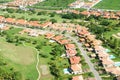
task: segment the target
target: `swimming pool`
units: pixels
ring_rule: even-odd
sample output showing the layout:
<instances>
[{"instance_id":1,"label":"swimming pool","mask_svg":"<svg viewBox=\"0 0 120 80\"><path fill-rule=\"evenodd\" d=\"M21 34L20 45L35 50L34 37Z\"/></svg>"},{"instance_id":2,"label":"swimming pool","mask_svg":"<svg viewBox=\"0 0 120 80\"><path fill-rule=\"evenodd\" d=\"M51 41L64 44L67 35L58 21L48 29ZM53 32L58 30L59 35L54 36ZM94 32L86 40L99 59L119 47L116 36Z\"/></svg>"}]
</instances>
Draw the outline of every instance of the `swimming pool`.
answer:
<instances>
[{"instance_id":1,"label":"swimming pool","mask_svg":"<svg viewBox=\"0 0 120 80\"><path fill-rule=\"evenodd\" d=\"M105 52L111 52L111 50L107 49L105 49Z\"/></svg>"},{"instance_id":2,"label":"swimming pool","mask_svg":"<svg viewBox=\"0 0 120 80\"><path fill-rule=\"evenodd\" d=\"M119 67L120 66L120 62L115 62L114 66L115 65L117 67Z\"/></svg>"},{"instance_id":3,"label":"swimming pool","mask_svg":"<svg viewBox=\"0 0 120 80\"><path fill-rule=\"evenodd\" d=\"M114 59L117 58L113 55L110 55L109 57L110 59Z\"/></svg>"}]
</instances>

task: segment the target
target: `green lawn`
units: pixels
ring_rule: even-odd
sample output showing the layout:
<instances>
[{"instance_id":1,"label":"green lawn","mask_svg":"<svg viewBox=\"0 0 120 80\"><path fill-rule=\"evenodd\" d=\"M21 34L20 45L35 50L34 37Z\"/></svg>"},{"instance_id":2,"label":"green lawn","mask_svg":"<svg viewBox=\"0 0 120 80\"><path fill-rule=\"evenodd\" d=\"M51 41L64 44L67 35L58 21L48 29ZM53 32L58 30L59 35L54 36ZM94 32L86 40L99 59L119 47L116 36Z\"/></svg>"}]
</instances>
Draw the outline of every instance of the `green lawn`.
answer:
<instances>
[{"instance_id":1,"label":"green lawn","mask_svg":"<svg viewBox=\"0 0 120 80\"><path fill-rule=\"evenodd\" d=\"M15 46L14 44L8 43L4 40L2 39L0 39L0 43L1 47L0 45L1 52L0 50L0 55L2 55L7 62L8 60L9 65L13 66L15 70L20 72L22 74L22 78L24 78L20 80L23 80L28 79L32 80L36 80L38 76L38 75L37 71L35 67L36 63L36 52L35 50L28 47L20 46Z\"/></svg>"},{"instance_id":2,"label":"green lawn","mask_svg":"<svg viewBox=\"0 0 120 80\"><path fill-rule=\"evenodd\" d=\"M104 9L108 9L111 10L109 9L114 10L120 10L120 0L102 0L101 2L94 6L94 8Z\"/></svg>"},{"instance_id":3,"label":"green lawn","mask_svg":"<svg viewBox=\"0 0 120 80\"><path fill-rule=\"evenodd\" d=\"M0 0L0 3L4 3L9 2L14 0Z\"/></svg>"},{"instance_id":4,"label":"green lawn","mask_svg":"<svg viewBox=\"0 0 120 80\"><path fill-rule=\"evenodd\" d=\"M60 8L67 8L69 4L77 0L46 0L44 1L39 3L32 6L32 7L37 8L49 8L47 9L52 8L54 9L57 8L59 9Z\"/></svg>"}]
</instances>

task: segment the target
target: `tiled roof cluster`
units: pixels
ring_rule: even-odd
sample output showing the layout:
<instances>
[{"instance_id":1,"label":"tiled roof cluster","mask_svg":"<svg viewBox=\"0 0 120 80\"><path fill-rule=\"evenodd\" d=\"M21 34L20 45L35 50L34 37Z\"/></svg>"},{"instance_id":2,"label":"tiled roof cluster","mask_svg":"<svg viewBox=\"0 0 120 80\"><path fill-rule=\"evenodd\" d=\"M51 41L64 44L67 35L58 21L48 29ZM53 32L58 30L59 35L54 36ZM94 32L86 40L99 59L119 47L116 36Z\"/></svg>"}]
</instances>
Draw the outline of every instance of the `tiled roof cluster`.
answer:
<instances>
[{"instance_id":1,"label":"tiled roof cluster","mask_svg":"<svg viewBox=\"0 0 120 80\"><path fill-rule=\"evenodd\" d=\"M91 34L88 30L87 28L83 27L79 28L81 27L77 28L77 34L80 38L80 42L82 42L88 50L91 49L93 50L91 51L95 51L96 55L100 58L99 59L103 65L106 71L107 72L115 75L118 76L120 75L120 67L118 67L114 66L115 62L112 60L111 60L109 56L110 56L106 51L106 49L102 47L102 41L96 39L95 35Z\"/></svg>"}]
</instances>

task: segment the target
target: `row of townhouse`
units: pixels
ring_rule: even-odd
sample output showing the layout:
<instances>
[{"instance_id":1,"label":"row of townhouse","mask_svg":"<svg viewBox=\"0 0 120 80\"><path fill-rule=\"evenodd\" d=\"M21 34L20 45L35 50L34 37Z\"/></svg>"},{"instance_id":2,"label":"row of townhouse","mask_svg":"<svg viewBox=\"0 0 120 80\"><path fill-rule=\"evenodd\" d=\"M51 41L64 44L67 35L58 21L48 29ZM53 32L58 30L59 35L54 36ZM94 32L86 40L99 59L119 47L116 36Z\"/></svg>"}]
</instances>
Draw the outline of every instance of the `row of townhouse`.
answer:
<instances>
[{"instance_id":1,"label":"row of townhouse","mask_svg":"<svg viewBox=\"0 0 120 80\"><path fill-rule=\"evenodd\" d=\"M65 37L61 35L55 35L51 33L46 33L45 35L47 39L51 39L59 43L60 44L65 46L66 52L66 57L69 58L70 64L71 64L70 68L70 72L73 74L81 74L82 72L82 66L81 68L82 65L80 63L80 57L75 55L77 54L77 53L75 44L71 43L71 41L63 38ZM82 75L78 76L73 76L72 80L83 80L83 79Z\"/></svg>"},{"instance_id":2,"label":"row of townhouse","mask_svg":"<svg viewBox=\"0 0 120 80\"><path fill-rule=\"evenodd\" d=\"M76 1L68 5L70 8L81 8L84 4L84 0L76 0Z\"/></svg>"},{"instance_id":3,"label":"row of townhouse","mask_svg":"<svg viewBox=\"0 0 120 80\"><path fill-rule=\"evenodd\" d=\"M88 28L82 27L78 27L76 33L77 31L77 34L80 38L80 42L82 42L84 44L88 51L90 51L95 52L95 53L99 58L99 59L102 64L104 68L107 73L114 74L116 76L120 76L120 67L115 66L115 62L110 59L110 55L106 52L106 49L102 47L102 42L99 40L95 39L96 36L92 34L88 31Z\"/></svg>"},{"instance_id":4,"label":"row of townhouse","mask_svg":"<svg viewBox=\"0 0 120 80\"><path fill-rule=\"evenodd\" d=\"M97 11L93 10L85 11L80 12L76 10L71 10L67 9L69 10L66 9L64 10L58 10L55 12L59 14L62 13L69 13L80 14L84 15L88 17L91 15L93 15L97 17L100 16L106 19L120 19L120 12L119 11L117 12L108 11L104 11L96 10Z\"/></svg>"},{"instance_id":5,"label":"row of townhouse","mask_svg":"<svg viewBox=\"0 0 120 80\"><path fill-rule=\"evenodd\" d=\"M38 3L38 2L45 1L43 0L14 0L14 1L7 3L7 5L11 5L12 7L12 5L17 6L29 6L27 5L31 6Z\"/></svg>"},{"instance_id":6,"label":"row of townhouse","mask_svg":"<svg viewBox=\"0 0 120 80\"><path fill-rule=\"evenodd\" d=\"M39 23L39 21L29 21L22 19L6 18L2 16L0 16L0 23L5 23L15 25L27 27L41 28L46 28L53 29L59 31L63 31L61 32L65 31L68 32L72 32L76 30L76 27L80 26L75 24L69 23L55 23L49 22L49 21L42 24Z\"/></svg>"},{"instance_id":7,"label":"row of townhouse","mask_svg":"<svg viewBox=\"0 0 120 80\"><path fill-rule=\"evenodd\" d=\"M58 10L54 11L58 14L63 13L72 13L79 14L80 12L76 10L64 9L62 10Z\"/></svg>"},{"instance_id":8,"label":"row of townhouse","mask_svg":"<svg viewBox=\"0 0 120 80\"><path fill-rule=\"evenodd\" d=\"M120 19L120 12L116 12L104 11L97 11L91 10L93 11L84 11L79 13L83 15L90 17L88 16L93 15L97 17L100 16L107 19Z\"/></svg>"},{"instance_id":9,"label":"row of townhouse","mask_svg":"<svg viewBox=\"0 0 120 80\"><path fill-rule=\"evenodd\" d=\"M54 23L48 26L50 27L48 28L53 29L59 31L60 31L73 32L77 26L78 26L80 25L76 25L71 23Z\"/></svg>"},{"instance_id":10,"label":"row of townhouse","mask_svg":"<svg viewBox=\"0 0 120 80\"><path fill-rule=\"evenodd\" d=\"M45 28L52 24L52 22L46 22L42 24L39 23L39 21L29 21L22 19L18 19L10 18L6 18L2 16L0 16L0 23L5 23L17 25L21 26L25 26L25 27L29 26L37 28Z\"/></svg>"},{"instance_id":11,"label":"row of townhouse","mask_svg":"<svg viewBox=\"0 0 120 80\"><path fill-rule=\"evenodd\" d=\"M0 24L0 31L9 30L10 28L10 27L1 23Z\"/></svg>"}]
</instances>

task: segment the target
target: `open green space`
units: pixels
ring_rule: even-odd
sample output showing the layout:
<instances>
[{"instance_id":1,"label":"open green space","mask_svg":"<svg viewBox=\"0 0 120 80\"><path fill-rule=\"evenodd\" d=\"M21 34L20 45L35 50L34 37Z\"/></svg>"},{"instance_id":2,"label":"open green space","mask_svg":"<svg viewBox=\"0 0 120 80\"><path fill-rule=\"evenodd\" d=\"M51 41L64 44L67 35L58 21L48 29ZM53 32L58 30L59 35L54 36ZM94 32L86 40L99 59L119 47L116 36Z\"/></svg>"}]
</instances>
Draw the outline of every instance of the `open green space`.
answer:
<instances>
[{"instance_id":1,"label":"open green space","mask_svg":"<svg viewBox=\"0 0 120 80\"><path fill-rule=\"evenodd\" d=\"M37 71L35 67L36 63L36 58L35 54L36 56L36 52L35 50L28 47L22 46L15 46L14 44L8 43L3 39L1 37L0 42L0 46L1 44L0 48L1 52L0 50L0 55L3 56L6 61L9 62L9 65L13 66L14 69L22 74L22 78L21 80L29 79L34 80L36 80L38 75Z\"/></svg>"},{"instance_id":2,"label":"open green space","mask_svg":"<svg viewBox=\"0 0 120 80\"><path fill-rule=\"evenodd\" d=\"M2 3L6 3L14 0L0 0L0 5Z\"/></svg>"},{"instance_id":3,"label":"open green space","mask_svg":"<svg viewBox=\"0 0 120 80\"><path fill-rule=\"evenodd\" d=\"M41 22L50 21L52 20L50 19L53 19L57 21L58 22L62 22L67 20L65 19L63 19L60 15L56 14L53 12L54 13L49 13L45 11L35 12L31 13L33 12L28 11L24 12L26 11L22 11L20 10L16 11L12 9L8 9L4 11L2 10L0 10L0 15L1 15L7 18L9 17L17 19L24 19L28 21L36 20Z\"/></svg>"},{"instance_id":4,"label":"open green space","mask_svg":"<svg viewBox=\"0 0 120 80\"><path fill-rule=\"evenodd\" d=\"M38 73L36 69L36 65L37 61L36 57L37 51L36 53L35 47L39 52L39 61L40 59L39 65L38 67L41 73L41 80L54 80L59 79L66 80L70 77L68 76L63 74L63 69L68 67L70 66L69 63L68 59L65 59L61 57L60 56L65 53L64 46L60 45L57 43L50 43L49 40L45 39L45 37L43 36L35 37L31 37L26 34L21 35L17 33L23 29L20 28L16 28L12 27L11 29L3 32L2 35L4 37L0 37L1 38L0 41L1 47L0 45L1 53L0 53L4 59L5 60L10 64L8 65L14 67L15 70L21 73L21 80L25 80L27 79L32 80L36 80L38 76ZM55 72L57 69L57 73ZM56 75L58 76L57 78L56 76ZM23 44L24 42L24 46Z\"/></svg>"},{"instance_id":5,"label":"open green space","mask_svg":"<svg viewBox=\"0 0 120 80\"><path fill-rule=\"evenodd\" d=\"M119 5L120 1L120 0L113 0L115 1L111 0L102 0L102 1L98 3L98 4L93 7L95 8L102 9L115 10L120 10L120 3Z\"/></svg>"},{"instance_id":6,"label":"open green space","mask_svg":"<svg viewBox=\"0 0 120 80\"><path fill-rule=\"evenodd\" d=\"M69 4L74 2L75 1L77 0L46 0L44 1L39 3L32 6L34 8L40 8L53 9L58 9L67 8Z\"/></svg>"}]
</instances>

